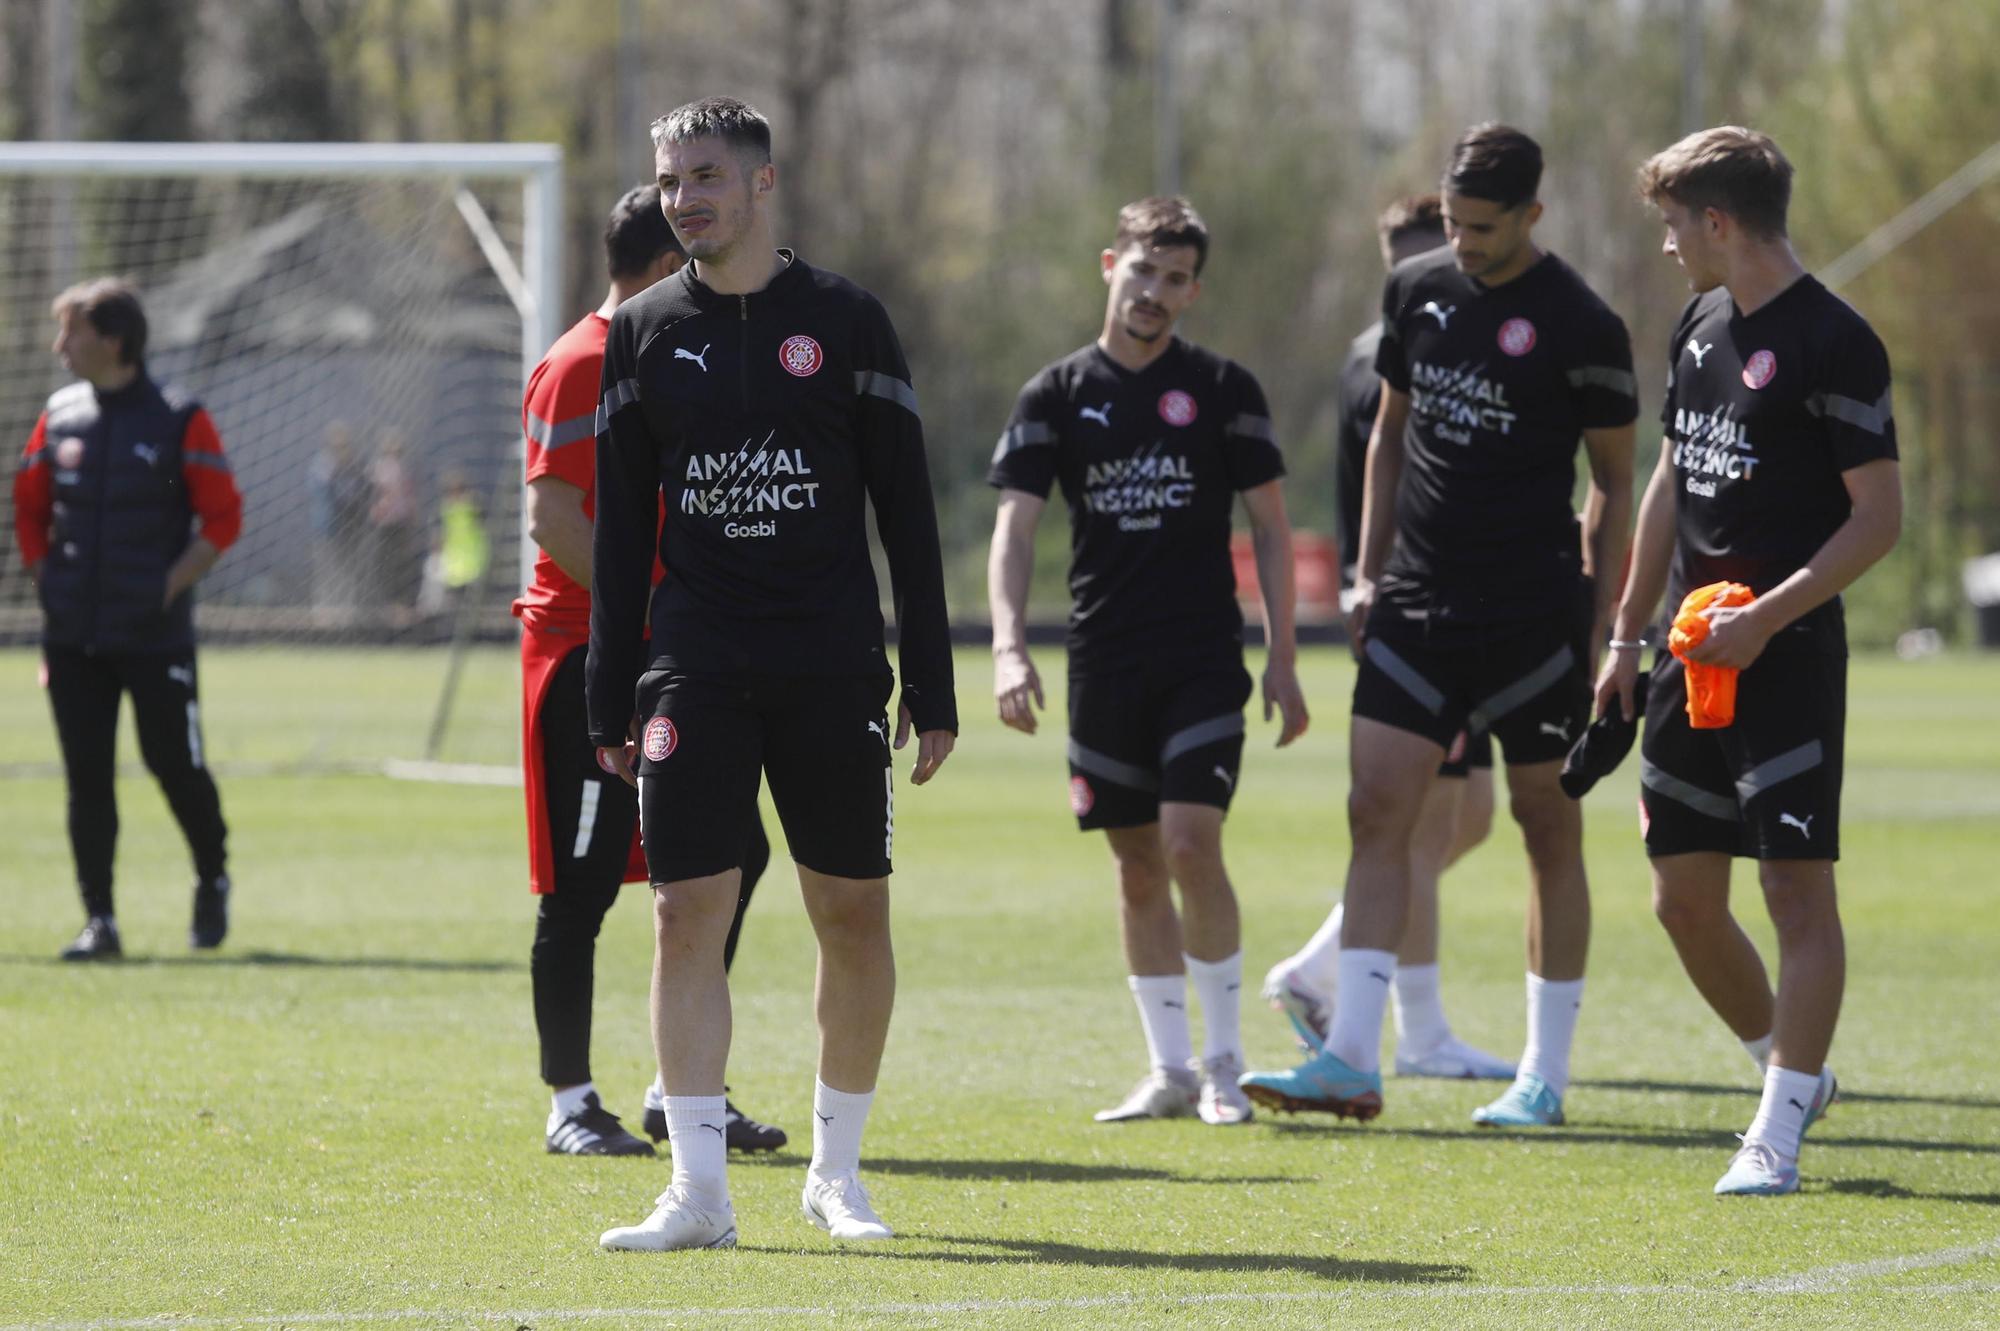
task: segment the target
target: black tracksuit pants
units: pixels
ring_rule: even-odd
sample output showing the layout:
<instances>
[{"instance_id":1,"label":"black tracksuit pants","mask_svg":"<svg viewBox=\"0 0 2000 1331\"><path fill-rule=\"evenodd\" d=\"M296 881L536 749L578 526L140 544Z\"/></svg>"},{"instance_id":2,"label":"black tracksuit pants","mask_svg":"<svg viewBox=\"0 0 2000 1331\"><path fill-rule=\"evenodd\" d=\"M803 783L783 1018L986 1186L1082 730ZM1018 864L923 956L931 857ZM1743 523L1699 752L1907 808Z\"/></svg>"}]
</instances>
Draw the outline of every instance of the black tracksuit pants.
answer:
<instances>
[{"instance_id":1,"label":"black tracksuit pants","mask_svg":"<svg viewBox=\"0 0 2000 1331\"><path fill-rule=\"evenodd\" d=\"M121 695L131 695L142 759L158 783L188 843L197 879L208 882L226 872L226 831L218 790L205 764L199 720L195 652L103 653L47 645L48 689L67 777L68 827L79 887L88 915L113 914L113 864L119 824L115 790L116 736Z\"/></svg>"}]
</instances>

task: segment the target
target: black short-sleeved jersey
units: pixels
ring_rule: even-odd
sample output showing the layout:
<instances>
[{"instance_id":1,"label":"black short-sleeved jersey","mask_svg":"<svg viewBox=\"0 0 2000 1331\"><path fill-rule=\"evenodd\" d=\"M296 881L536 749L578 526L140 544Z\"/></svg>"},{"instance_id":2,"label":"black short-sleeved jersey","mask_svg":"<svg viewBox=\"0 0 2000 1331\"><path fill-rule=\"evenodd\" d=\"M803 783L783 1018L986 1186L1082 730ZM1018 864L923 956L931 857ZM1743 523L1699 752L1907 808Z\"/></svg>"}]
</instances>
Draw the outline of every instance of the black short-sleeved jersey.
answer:
<instances>
[{"instance_id":1,"label":"black short-sleeved jersey","mask_svg":"<svg viewBox=\"0 0 2000 1331\"><path fill-rule=\"evenodd\" d=\"M1571 500L1581 430L1629 425L1638 414L1629 340L1623 322L1566 263L1550 253L1505 285L1490 288L1460 272L1448 247L1409 259L1392 270L1384 289L1382 334L1375 364L1383 380L1410 397L1405 467L1397 499L1395 547L1382 577L1385 598L1420 600L1437 612L1468 621L1496 621L1539 614L1549 587L1575 578L1581 557Z\"/></svg>"},{"instance_id":2,"label":"black short-sleeved jersey","mask_svg":"<svg viewBox=\"0 0 2000 1331\"><path fill-rule=\"evenodd\" d=\"M1354 339L1338 380L1335 474L1342 586L1351 584L1359 556L1360 528L1365 488L1366 452L1380 404L1380 377L1374 365L1383 327L1379 320Z\"/></svg>"},{"instance_id":3,"label":"black short-sleeved jersey","mask_svg":"<svg viewBox=\"0 0 2000 1331\"><path fill-rule=\"evenodd\" d=\"M1871 461L1898 456L1885 348L1861 315L1808 274L1750 315L1740 314L1725 287L1698 296L1687 305L1673 335L1662 417L1674 467L1677 535L1668 609L1675 607L1690 589L1720 580L1740 581L1763 594L1802 567L1848 517L1852 506L1840 474Z\"/></svg>"},{"instance_id":4,"label":"black short-sleeved jersey","mask_svg":"<svg viewBox=\"0 0 2000 1331\"><path fill-rule=\"evenodd\" d=\"M1060 479L1071 517L1069 670L1078 674L1126 669L1146 661L1211 659L1240 653L1242 623L1229 548L1233 496L1282 476L1284 469L1263 392L1253 376L1234 362L1177 338L1148 368L1135 373L1120 366L1093 343L1046 367L1024 386L991 461L988 483L1045 497Z\"/></svg>"}]
</instances>

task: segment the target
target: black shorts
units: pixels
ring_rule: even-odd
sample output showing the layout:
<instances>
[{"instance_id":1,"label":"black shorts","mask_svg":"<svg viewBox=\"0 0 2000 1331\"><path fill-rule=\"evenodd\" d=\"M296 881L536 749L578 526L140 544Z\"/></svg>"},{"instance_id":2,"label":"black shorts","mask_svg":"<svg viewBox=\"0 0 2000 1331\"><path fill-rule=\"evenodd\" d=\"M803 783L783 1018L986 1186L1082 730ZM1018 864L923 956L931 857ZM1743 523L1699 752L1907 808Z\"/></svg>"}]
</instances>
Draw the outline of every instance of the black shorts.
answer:
<instances>
[{"instance_id":1,"label":"black shorts","mask_svg":"<svg viewBox=\"0 0 2000 1331\"><path fill-rule=\"evenodd\" d=\"M1738 680L1735 720L1728 728L1696 730L1687 723L1685 666L1663 651L1653 666L1641 752L1641 823L1648 856L1713 852L1758 859L1837 859L1844 742L1847 655L1843 619L1837 602L1780 631Z\"/></svg>"},{"instance_id":2,"label":"black shorts","mask_svg":"<svg viewBox=\"0 0 2000 1331\"><path fill-rule=\"evenodd\" d=\"M1070 803L1081 830L1132 827L1157 822L1162 801L1204 804L1227 810L1236 789L1244 737L1243 709L1252 692L1252 678L1239 662L1198 668L1166 666L1070 677L1068 688Z\"/></svg>"},{"instance_id":3,"label":"black shorts","mask_svg":"<svg viewBox=\"0 0 2000 1331\"><path fill-rule=\"evenodd\" d=\"M1569 597L1554 598L1546 617L1489 624L1435 622L1418 608L1387 600L1372 608L1353 696L1352 714L1420 735L1449 750L1460 730L1467 732L1469 758L1477 741L1496 737L1509 765L1562 760L1587 723L1590 698L1588 637L1593 614L1589 584L1580 582Z\"/></svg>"},{"instance_id":4,"label":"black shorts","mask_svg":"<svg viewBox=\"0 0 2000 1331\"><path fill-rule=\"evenodd\" d=\"M638 687L640 814L649 872L655 885L707 876L741 865L761 773L766 779L795 864L823 874L854 879L884 878L891 872L893 817L891 730L885 709L894 683L890 675L818 677L716 676L661 670L646 673Z\"/></svg>"}]
</instances>

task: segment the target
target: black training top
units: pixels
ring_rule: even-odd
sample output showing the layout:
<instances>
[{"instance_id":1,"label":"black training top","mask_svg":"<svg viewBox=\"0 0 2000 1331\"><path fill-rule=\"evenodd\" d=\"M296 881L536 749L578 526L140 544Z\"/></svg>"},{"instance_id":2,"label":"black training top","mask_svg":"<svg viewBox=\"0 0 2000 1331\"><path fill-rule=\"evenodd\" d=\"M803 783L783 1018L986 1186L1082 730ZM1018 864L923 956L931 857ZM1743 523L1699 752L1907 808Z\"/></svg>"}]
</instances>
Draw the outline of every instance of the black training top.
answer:
<instances>
[{"instance_id":1,"label":"black training top","mask_svg":"<svg viewBox=\"0 0 2000 1331\"><path fill-rule=\"evenodd\" d=\"M1378 320L1354 339L1337 381L1335 483L1342 587L1351 586L1359 557L1360 530L1365 490L1366 454L1380 402L1380 377L1374 365L1383 327Z\"/></svg>"},{"instance_id":2,"label":"black training top","mask_svg":"<svg viewBox=\"0 0 2000 1331\"><path fill-rule=\"evenodd\" d=\"M1623 322L1566 263L1550 253L1505 285L1490 288L1461 273L1448 246L1398 264L1386 282L1377 369L1385 382L1410 396L1405 465L1397 498L1395 547L1382 576L1383 596L1471 622L1533 617L1545 606L1549 588L1576 578L1582 556L1571 502L1581 430L1629 425L1638 414L1630 346Z\"/></svg>"},{"instance_id":3,"label":"black training top","mask_svg":"<svg viewBox=\"0 0 2000 1331\"><path fill-rule=\"evenodd\" d=\"M1125 670L1146 663L1240 657L1242 625L1229 546L1233 496L1284 475L1264 394L1254 377L1238 364L1177 338L1149 367L1135 373L1117 364L1093 343L1044 368L1024 386L992 458L988 483L1044 497L1060 479L1071 518L1069 667L1072 674Z\"/></svg>"},{"instance_id":4,"label":"black training top","mask_svg":"<svg viewBox=\"0 0 2000 1331\"><path fill-rule=\"evenodd\" d=\"M607 334L596 442L596 499L587 694L591 738L604 747L625 740L637 681L646 666L696 673L835 676L887 672L877 588L866 538L864 492L872 504L890 570L900 635L902 698L919 730L957 729L939 539L917 405L904 356L886 313L871 295L845 279L794 259L762 290L745 296L716 294L685 268L618 307ZM656 553L670 569L646 608Z\"/></svg>"},{"instance_id":5,"label":"black training top","mask_svg":"<svg viewBox=\"0 0 2000 1331\"><path fill-rule=\"evenodd\" d=\"M1860 314L1808 274L1750 315L1740 314L1725 287L1690 300L1673 333L1662 417L1675 471L1676 543L1668 611L1675 609L1688 590L1719 580L1741 581L1761 595L1802 567L1852 512L1841 473L1874 460L1897 457L1888 357L1880 340Z\"/></svg>"}]
</instances>

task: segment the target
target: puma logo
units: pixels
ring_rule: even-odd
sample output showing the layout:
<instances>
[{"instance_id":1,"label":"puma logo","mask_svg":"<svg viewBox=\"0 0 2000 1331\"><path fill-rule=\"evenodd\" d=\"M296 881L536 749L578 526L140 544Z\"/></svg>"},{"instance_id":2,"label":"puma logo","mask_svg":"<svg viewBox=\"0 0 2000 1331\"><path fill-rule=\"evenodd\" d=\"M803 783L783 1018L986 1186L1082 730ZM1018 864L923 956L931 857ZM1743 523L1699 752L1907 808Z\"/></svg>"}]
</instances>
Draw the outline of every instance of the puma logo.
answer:
<instances>
[{"instance_id":1,"label":"puma logo","mask_svg":"<svg viewBox=\"0 0 2000 1331\"><path fill-rule=\"evenodd\" d=\"M1184 1010L1185 1006L1183 1002L1172 1000L1163 1000L1161 1005L1165 1008L1179 1010Z\"/></svg>"},{"instance_id":2,"label":"puma logo","mask_svg":"<svg viewBox=\"0 0 2000 1331\"><path fill-rule=\"evenodd\" d=\"M1566 719L1559 725L1547 722L1541 722L1538 726L1538 731L1554 736L1567 743L1570 737L1568 733L1570 722Z\"/></svg>"},{"instance_id":3,"label":"puma logo","mask_svg":"<svg viewBox=\"0 0 2000 1331\"><path fill-rule=\"evenodd\" d=\"M1087 420L1093 420L1105 428L1110 428L1109 414L1114 404L1108 400L1101 408L1083 407L1079 409L1079 418Z\"/></svg>"},{"instance_id":4,"label":"puma logo","mask_svg":"<svg viewBox=\"0 0 2000 1331\"><path fill-rule=\"evenodd\" d=\"M1221 780L1227 789L1233 792L1233 776L1222 766L1218 764L1212 768L1213 773Z\"/></svg>"},{"instance_id":5,"label":"puma logo","mask_svg":"<svg viewBox=\"0 0 2000 1331\"><path fill-rule=\"evenodd\" d=\"M867 722L867 729L882 739L884 743L887 743L885 723L874 721Z\"/></svg>"},{"instance_id":6,"label":"puma logo","mask_svg":"<svg viewBox=\"0 0 2000 1331\"><path fill-rule=\"evenodd\" d=\"M144 460L149 467L157 467L158 456L156 448L149 443L142 442L133 444L133 453Z\"/></svg>"},{"instance_id":7,"label":"puma logo","mask_svg":"<svg viewBox=\"0 0 2000 1331\"><path fill-rule=\"evenodd\" d=\"M1374 978L1386 984L1391 983L1391 976L1380 972L1376 972L1371 970L1368 974L1370 978Z\"/></svg>"},{"instance_id":8,"label":"puma logo","mask_svg":"<svg viewBox=\"0 0 2000 1331\"><path fill-rule=\"evenodd\" d=\"M1780 812L1779 821L1781 825L1795 827L1805 838L1810 839L1811 834L1809 825L1816 815L1809 815L1802 820L1788 813Z\"/></svg>"},{"instance_id":9,"label":"puma logo","mask_svg":"<svg viewBox=\"0 0 2000 1331\"><path fill-rule=\"evenodd\" d=\"M1419 311L1420 314L1427 314L1435 317L1441 330L1445 329L1448 324L1448 319L1456 310L1455 304L1448 307L1440 307L1435 300L1427 302Z\"/></svg>"},{"instance_id":10,"label":"puma logo","mask_svg":"<svg viewBox=\"0 0 2000 1331\"><path fill-rule=\"evenodd\" d=\"M691 361L697 364L705 374L707 370L705 362L705 357L712 344L705 344L699 353L692 352L684 348L675 348L674 359Z\"/></svg>"},{"instance_id":11,"label":"puma logo","mask_svg":"<svg viewBox=\"0 0 2000 1331\"><path fill-rule=\"evenodd\" d=\"M703 1123L699 1125L705 1129L715 1131L718 1135L726 1137L725 1129L719 1125L707 1123Z\"/></svg>"},{"instance_id":12,"label":"puma logo","mask_svg":"<svg viewBox=\"0 0 2000 1331\"><path fill-rule=\"evenodd\" d=\"M830 1125L833 1120L833 1116L820 1114L815 1110L815 1116L823 1125Z\"/></svg>"},{"instance_id":13,"label":"puma logo","mask_svg":"<svg viewBox=\"0 0 2000 1331\"><path fill-rule=\"evenodd\" d=\"M169 679L191 689L194 681L193 671L189 666L170 666L166 672Z\"/></svg>"},{"instance_id":14,"label":"puma logo","mask_svg":"<svg viewBox=\"0 0 2000 1331\"><path fill-rule=\"evenodd\" d=\"M1715 347L1712 342L1706 346L1699 344L1697 340L1691 336L1686 345L1687 349L1694 358L1697 368L1701 368L1705 355Z\"/></svg>"},{"instance_id":15,"label":"puma logo","mask_svg":"<svg viewBox=\"0 0 2000 1331\"><path fill-rule=\"evenodd\" d=\"M1788 1098L1788 1103L1799 1110L1802 1115L1807 1112L1807 1107L1795 1098Z\"/></svg>"}]
</instances>

